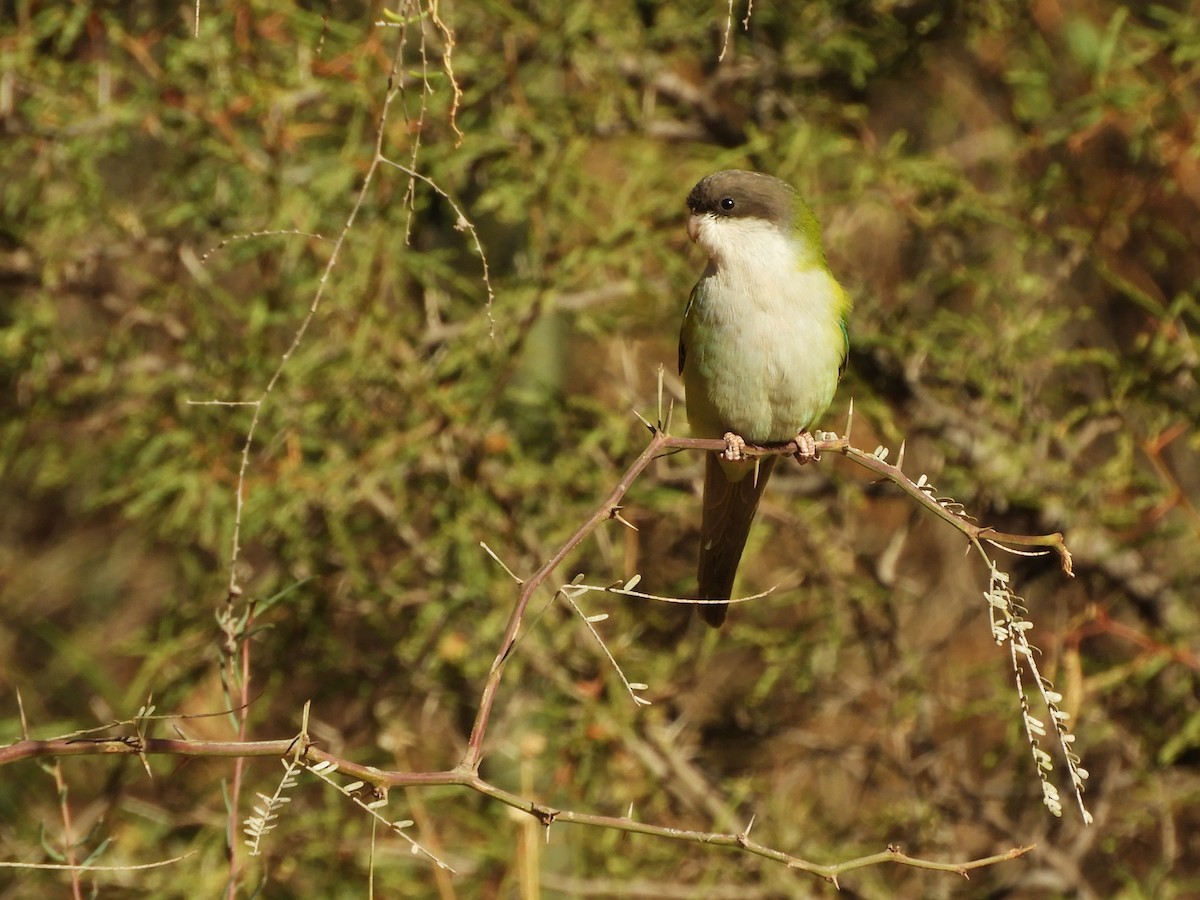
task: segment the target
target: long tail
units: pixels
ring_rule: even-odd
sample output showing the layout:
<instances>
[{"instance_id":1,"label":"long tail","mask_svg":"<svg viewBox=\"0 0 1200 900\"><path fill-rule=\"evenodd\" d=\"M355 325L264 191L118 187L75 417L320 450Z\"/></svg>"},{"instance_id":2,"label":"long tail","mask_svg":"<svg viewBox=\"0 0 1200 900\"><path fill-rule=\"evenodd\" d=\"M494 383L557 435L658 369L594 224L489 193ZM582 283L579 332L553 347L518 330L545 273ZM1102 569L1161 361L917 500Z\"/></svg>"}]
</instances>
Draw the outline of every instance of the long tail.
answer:
<instances>
[{"instance_id":1,"label":"long tail","mask_svg":"<svg viewBox=\"0 0 1200 900\"><path fill-rule=\"evenodd\" d=\"M730 481L716 454L708 454L706 464L698 573L699 594L702 599L727 600L731 597L732 587L747 538L760 498L778 457L770 455L760 461L756 479L752 467L738 481ZM703 620L712 627L720 627L725 620L728 604L704 604L697 607Z\"/></svg>"}]
</instances>

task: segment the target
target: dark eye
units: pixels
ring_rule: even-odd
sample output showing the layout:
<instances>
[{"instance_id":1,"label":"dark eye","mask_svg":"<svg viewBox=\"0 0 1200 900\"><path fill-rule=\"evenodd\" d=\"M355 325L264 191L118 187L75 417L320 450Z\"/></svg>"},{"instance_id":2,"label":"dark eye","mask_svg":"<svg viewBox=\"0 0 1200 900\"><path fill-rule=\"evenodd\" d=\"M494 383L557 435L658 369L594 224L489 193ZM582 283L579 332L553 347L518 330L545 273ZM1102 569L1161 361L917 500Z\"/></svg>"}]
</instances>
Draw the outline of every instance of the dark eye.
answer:
<instances>
[{"instance_id":1,"label":"dark eye","mask_svg":"<svg viewBox=\"0 0 1200 900\"><path fill-rule=\"evenodd\" d=\"M719 202L720 208L727 212L734 209L735 205L735 200L731 197L724 197Z\"/></svg>"}]
</instances>

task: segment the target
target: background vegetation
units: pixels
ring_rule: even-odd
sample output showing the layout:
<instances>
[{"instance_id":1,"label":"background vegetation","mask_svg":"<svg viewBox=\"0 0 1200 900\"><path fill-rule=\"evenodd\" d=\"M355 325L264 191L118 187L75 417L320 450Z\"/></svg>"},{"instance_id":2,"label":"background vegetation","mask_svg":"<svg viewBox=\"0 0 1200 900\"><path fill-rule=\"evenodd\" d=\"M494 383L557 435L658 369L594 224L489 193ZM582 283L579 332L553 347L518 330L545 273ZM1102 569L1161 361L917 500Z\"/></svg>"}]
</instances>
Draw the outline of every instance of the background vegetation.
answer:
<instances>
[{"instance_id":1,"label":"background vegetation","mask_svg":"<svg viewBox=\"0 0 1200 900\"><path fill-rule=\"evenodd\" d=\"M1052 559L1013 562L1046 669L1075 719L1096 825L1046 814L1021 727L1005 652L992 645L981 595L987 579L955 534L837 458L775 476L739 581L744 592L780 586L709 633L686 608L587 597L619 662L655 704L638 711L568 610L541 601L504 679L483 771L496 783L554 805L688 828L753 829L758 841L822 862L898 845L914 855L960 861L1036 842L1035 853L971 877L879 866L841 879L845 896L1187 897L1200 892L1200 712L1197 655L1200 218L1200 22L1194 2L1120 5L1109 0L760 2L718 62L727 21L724 2L441 2L454 48L427 8L386 29L380 4L200 4L150 3L16 1L0 22L0 741L19 739L18 689L34 736L56 735L134 715L150 696L161 713L227 710L216 612L225 607L240 452L252 410L187 402L257 399L304 317L372 157L391 59L403 40L402 93L382 130L383 153L433 179L477 226L496 296L489 314L479 258L447 200L392 168L376 174L311 327L265 404L248 465L238 582L259 600L301 583L267 614L255 638L248 735L273 739L296 733L305 699L322 745L381 768L443 769L457 762L516 589L478 542L527 575L586 517L647 440L631 409L654 418L659 365L676 402L675 345L682 304L702 262L683 232L683 196L698 177L729 165L769 170L802 188L824 222L832 266L855 297L850 370L823 428L841 430L852 398L857 446L908 443L907 466L1004 531L1065 531L1079 577L1066 581ZM270 896L364 896L370 869L378 896L512 897L539 884L544 896L814 896L834 889L743 853L593 829L539 826L462 789L397 792L389 809L461 873L448 881L398 840L381 838L371 860L370 821L333 791L305 779L243 881ZM80 854L112 866L196 853L167 869L90 876L103 896L216 897L225 887L228 760L133 759L85 758L61 763ZM633 532L613 521L560 572L602 582L641 573L649 591L684 594L692 588L701 458L686 453L661 461L628 497ZM20 762L0 775L0 859L50 862L64 848L59 796L51 770ZM64 895L63 873L25 872L0 885L3 898ZM229 716L181 721L190 736L232 737ZM254 762L246 790L272 792L279 763Z\"/></svg>"}]
</instances>

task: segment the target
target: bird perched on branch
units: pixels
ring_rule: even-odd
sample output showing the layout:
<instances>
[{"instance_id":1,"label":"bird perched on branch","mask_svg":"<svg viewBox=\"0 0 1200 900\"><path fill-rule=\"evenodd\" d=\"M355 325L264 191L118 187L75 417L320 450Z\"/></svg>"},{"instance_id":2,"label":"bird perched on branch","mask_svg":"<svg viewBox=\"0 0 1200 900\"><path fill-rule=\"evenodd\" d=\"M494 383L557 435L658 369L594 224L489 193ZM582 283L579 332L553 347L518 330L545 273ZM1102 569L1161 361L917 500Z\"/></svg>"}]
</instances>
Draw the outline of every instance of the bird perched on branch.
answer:
<instances>
[{"instance_id":1,"label":"bird perched on branch","mask_svg":"<svg viewBox=\"0 0 1200 900\"><path fill-rule=\"evenodd\" d=\"M758 503L778 456L749 461L740 453L745 443L797 442L801 462L814 457L815 442L808 430L830 404L847 359L848 343L846 320L851 300L827 267L818 220L795 190L785 182L763 173L727 169L702 179L688 195L688 234L708 255L708 265L691 292L683 317L679 348L679 369L684 381L689 424L695 437L725 439L726 451L707 455L698 572L700 599L729 601L736 572ZM726 619L727 603L699 604L700 615L710 626L719 627Z\"/></svg>"}]
</instances>

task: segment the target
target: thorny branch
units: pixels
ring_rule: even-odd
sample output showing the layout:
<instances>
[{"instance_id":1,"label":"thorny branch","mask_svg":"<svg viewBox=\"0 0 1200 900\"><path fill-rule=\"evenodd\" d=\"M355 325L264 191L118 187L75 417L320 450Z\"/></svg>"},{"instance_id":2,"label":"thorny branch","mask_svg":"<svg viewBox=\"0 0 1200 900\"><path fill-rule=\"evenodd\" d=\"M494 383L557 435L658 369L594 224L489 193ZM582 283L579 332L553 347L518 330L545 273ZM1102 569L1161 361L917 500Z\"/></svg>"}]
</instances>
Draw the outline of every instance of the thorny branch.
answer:
<instances>
[{"instance_id":1,"label":"thorny branch","mask_svg":"<svg viewBox=\"0 0 1200 900\"><path fill-rule=\"evenodd\" d=\"M750 840L748 834L690 831L638 822L630 816L614 817L551 808L499 788L478 776L488 726L504 669L516 643L532 597L577 546L602 522L619 517L622 499L649 465L667 451L694 449L716 452L725 448L724 441L673 437L661 427L647 424L651 432L650 442L585 522L552 555L533 576L521 582L521 588L481 694L480 704L463 759L451 770L430 772L385 771L334 756L310 741L305 731L297 738L269 741L199 741L145 737L143 733L97 736L85 734L47 740L26 739L0 749L0 765L31 758L110 754L197 756L239 758L271 756L298 761L311 772L339 772L372 786L385 797L388 788L445 785L466 787L537 818L547 828L557 822L605 827L683 841L734 847L832 881L847 871L882 862L896 862L916 867L961 873L1024 855L1033 847L1015 848L1001 855L967 862L947 863L910 857L894 846L882 852L832 865L814 863ZM1001 541L1010 545L1048 548L1057 551L1068 573L1071 559L1060 534L1032 536L1006 534L969 522L950 501L936 499L924 482L911 482L899 467L885 463L886 452L866 453L851 446L847 438L821 434L817 451L841 454L893 481L941 518L959 529L983 553L980 541ZM771 446L746 445L747 455L794 454L800 449L794 442ZM1035 731L1040 724L1029 715L1022 693L1027 727ZM1005 635L1023 638L1025 629L1010 626ZM1057 730L1064 714L1052 712L1051 719ZM1046 754L1034 748L1041 773ZM1058 697L1045 687L1041 693L1049 703ZM1072 778L1078 790L1081 779L1074 773L1087 771L1072 768ZM1014 657L1033 657L1027 650L1014 650ZM1018 613L1019 603L1011 602L1009 612ZM992 566L993 589L997 572Z\"/></svg>"},{"instance_id":2,"label":"thorny branch","mask_svg":"<svg viewBox=\"0 0 1200 900\"><path fill-rule=\"evenodd\" d=\"M961 862L945 862L908 856L895 844L878 853L829 865L812 862L751 840L747 830L737 833L707 832L666 827L636 821L628 816L604 816L549 807L504 790L461 768L448 771L415 773L382 770L341 759L312 744L297 746L297 738L270 741L224 742L148 738L138 741L123 737L75 739L24 740L0 749L0 766L23 759L101 754L201 756L208 757L273 757L299 760L308 770L320 773L341 772L386 792L387 788L441 785L465 787L536 818L547 829L558 823L602 827L685 842L740 848L748 852L836 883L840 874L888 861L925 869L963 874L971 870L1016 858L1034 850L1033 846L1016 847L995 856Z\"/></svg>"}]
</instances>

